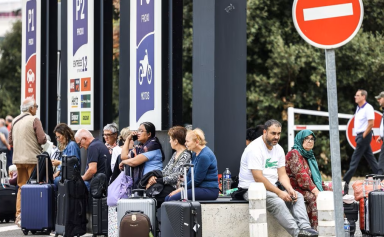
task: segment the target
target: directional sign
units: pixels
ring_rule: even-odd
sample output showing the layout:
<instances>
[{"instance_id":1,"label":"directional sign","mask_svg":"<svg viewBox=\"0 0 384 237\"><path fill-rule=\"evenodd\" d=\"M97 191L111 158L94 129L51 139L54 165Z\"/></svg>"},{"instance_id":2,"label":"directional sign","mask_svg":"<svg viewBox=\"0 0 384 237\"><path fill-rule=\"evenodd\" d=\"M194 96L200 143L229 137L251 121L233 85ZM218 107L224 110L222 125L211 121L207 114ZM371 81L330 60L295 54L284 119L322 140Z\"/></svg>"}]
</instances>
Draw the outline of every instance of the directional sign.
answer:
<instances>
[{"instance_id":1,"label":"directional sign","mask_svg":"<svg viewBox=\"0 0 384 237\"><path fill-rule=\"evenodd\" d=\"M373 152L373 154L375 154L381 151L381 143L377 143L376 140L379 136L380 134L380 130L379 130L382 117L381 113L377 111L373 111L375 112L375 116L373 128L373 133L374 135L370 144ZM347 132L346 130L347 139L349 143L354 149L356 148L356 144L355 140L356 136L356 133L354 129L354 117L349 120L349 121L347 125Z\"/></svg>"},{"instance_id":2,"label":"directional sign","mask_svg":"<svg viewBox=\"0 0 384 237\"><path fill-rule=\"evenodd\" d=\"M293 5L292 14L294 24L301 37L310 44L319 48L329 49L339 47L349 42L358 32L362 23L363 17L363 4L361 0L295 0Z\"/></svg>"}]
</instances>

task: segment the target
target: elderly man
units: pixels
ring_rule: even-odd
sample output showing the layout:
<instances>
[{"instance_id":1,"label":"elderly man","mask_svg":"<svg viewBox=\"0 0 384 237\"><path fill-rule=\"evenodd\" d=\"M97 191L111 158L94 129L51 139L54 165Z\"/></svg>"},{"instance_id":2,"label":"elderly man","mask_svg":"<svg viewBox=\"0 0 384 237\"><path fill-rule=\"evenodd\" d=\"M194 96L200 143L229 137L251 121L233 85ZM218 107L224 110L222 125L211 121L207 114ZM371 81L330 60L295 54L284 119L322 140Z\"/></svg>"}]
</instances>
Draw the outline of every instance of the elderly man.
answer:
<instances>
[{"instance_id":1,"label":"elderly man","mask_svg":"<svg viewBox=\"0 0 384 237\"><path fill-rule=\"evenodd\" d=\"M109 151L105 144L99 140L93 137L93 136L87 129L81 129L76 132L75 137L76 142L80 148L84 148L87 149L87 160L85 172L82 177L89 191L90 188L90 182L93 176L97 173L106 173L106 162L111 160L111 156Z\"/></svg>"},{"instance_id":2,"label":"elderly man","mask_svg":"<svg viewBox=\"0 0 384 237\"><path fill-rule=\"evenodd\" d=\"M13 120L12 127L9 137L9 142L13 147L14 151L13 158L13 162L16 166L18 175L17 183L19 187L16 208L16 223L19 225L21 210L21 187L27 182L37 163L37 159L36 156L42 152L41 144L42 145L46 143L46 138L40 119L35 117L38 106L33 98L28 97L21 103L21 114Z\"/></svg>"}]
</instances>

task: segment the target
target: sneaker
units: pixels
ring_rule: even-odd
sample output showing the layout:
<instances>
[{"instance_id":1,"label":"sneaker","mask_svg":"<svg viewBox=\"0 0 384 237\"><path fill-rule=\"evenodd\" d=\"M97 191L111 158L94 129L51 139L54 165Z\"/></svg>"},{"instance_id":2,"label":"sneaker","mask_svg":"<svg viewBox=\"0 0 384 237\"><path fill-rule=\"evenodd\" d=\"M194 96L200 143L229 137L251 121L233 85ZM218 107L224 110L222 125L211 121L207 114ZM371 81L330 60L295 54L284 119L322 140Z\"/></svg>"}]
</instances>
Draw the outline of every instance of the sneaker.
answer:
<instances>
[{"instance_id":1,"label":"sneaker","mask_svg":"<svg viewBox=\"0 0 384 237\"><path fill-rule=\"evenodd\" d=\"M299 235L298 233L298 237L305 237L309 236L316 237L318 236L318 232L313 229L309 228L308 229L304 229L300 230Z\"/></svg>"}]
</instances>

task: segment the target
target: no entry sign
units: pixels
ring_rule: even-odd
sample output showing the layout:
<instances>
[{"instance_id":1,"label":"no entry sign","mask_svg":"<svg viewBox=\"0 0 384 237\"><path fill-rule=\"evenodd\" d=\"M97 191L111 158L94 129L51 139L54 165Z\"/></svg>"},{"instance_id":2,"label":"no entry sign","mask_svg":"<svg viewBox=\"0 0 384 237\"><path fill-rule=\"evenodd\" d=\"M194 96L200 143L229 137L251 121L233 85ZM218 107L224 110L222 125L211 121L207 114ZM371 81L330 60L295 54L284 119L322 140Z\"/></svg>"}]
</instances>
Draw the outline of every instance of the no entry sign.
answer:
<instances>
[{"instance_id":1,"label":"no entry sign","mask_svg":"<svg viewBox=\"0 0 384 237\"><path fill-rule=\"evenodd\" d=\"M339 47L349 42L357 33L361 25L363 18L363 5L361 0L295 0L293 6L292 12L294 25L302 38L310 44L319 48L330 49Z\"/></svg>"},{"instance_id":2,"label":"no entry sign","mask_svg":"<svg viewBox=\"0 0 384 237\"><path fill-rule=\"evenodd\" d=\"M377 143L376 140L379 136L380 134L380 130L379 130L382 117L381 113L377 111L373 111L375 112L375 116L374 123L372 130L373 130L373 135L374 135L370 144L372 149L373 154L375 154L381 151L381 143ZM356 132L354 130L354 121L355 117L354 117L349 120L349 121L347 125L346 136L347 134L347 139L349 143L354 149L356 148L356 144L355 140L356 136Z\"/></svg>"}]
</instances>

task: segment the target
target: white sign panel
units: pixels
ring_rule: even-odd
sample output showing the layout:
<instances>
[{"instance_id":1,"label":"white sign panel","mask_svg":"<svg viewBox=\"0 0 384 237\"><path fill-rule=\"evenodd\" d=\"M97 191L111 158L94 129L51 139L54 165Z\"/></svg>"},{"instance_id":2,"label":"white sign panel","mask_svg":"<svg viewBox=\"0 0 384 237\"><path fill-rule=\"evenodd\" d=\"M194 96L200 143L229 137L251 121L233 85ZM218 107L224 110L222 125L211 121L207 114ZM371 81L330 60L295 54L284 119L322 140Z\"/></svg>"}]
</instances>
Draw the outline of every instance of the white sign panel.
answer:
<instances>
[{"instance_id":1,"label":"white sign panel","mask_svg":"<svg viewBox=\"0 0 384 237\"><path fill-rule=\"evenodd\" d=\"M21 77L22 84L21 93L21 101L28 97L35 98L36 104L40 105L40 89L41 83L40 78L41 74L40 71L41 49L40 51L41 43L41 1L35 0L22 0L22 62L21 66L22 70ZM37 110L37 116L41 115L40 114L39 110Z\"/></svg>"},{"instance_id":2,"label":"white sign panel","mask_svg":"<svg viewBox=\"0 0 384 237\"><path fill-rule=\"evenodd\" d=\"M67 49L68 61L68 113L68 124L73 130L77 130L81 128L92 130L94 129L94 82L94 1L84 0L68 0L67 21L67 39L68 45Z\"/></svg>"},{"instance_id":3,"label":"white sign panel","mask_svg":"<svg viewBox=\"0 0 384 237\"><path fill-rule=\"evenodd\" d=\"M130 70L130 125L131 129L137 129L142 122L152 122L155 126L157 130L161 130L161 111L162 100L161 92L162 80L161 43L161 26L162 22L161 9L162 0L131 0L131 26L130 33L131 37L130 46L130 63L131 61Z\"/></svg>"}]
</instances>

